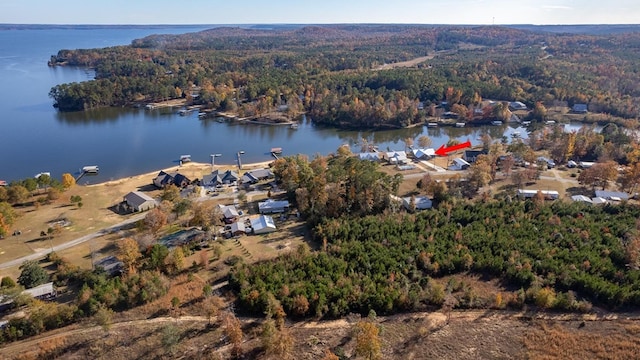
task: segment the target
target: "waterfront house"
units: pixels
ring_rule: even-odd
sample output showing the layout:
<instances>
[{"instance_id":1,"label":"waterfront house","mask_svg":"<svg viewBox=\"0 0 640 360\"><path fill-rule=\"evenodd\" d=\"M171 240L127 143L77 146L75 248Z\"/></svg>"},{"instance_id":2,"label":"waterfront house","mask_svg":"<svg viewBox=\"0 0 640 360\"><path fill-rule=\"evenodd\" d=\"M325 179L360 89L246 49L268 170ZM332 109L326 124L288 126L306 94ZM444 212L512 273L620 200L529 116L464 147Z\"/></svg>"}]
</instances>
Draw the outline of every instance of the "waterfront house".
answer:
<instances>
[{"instance_id":1,"label":"waterfront house","mask_svg":"<svg viewBox=\"0 0 640 360\"><path fill-rule=\"evenodd\" d=\"M185 176L177 172L173 173L167 173L161 170L158 175L153 179L153 184L157 187L162 189L169 185L174 185L178 187L185 187L191 183L191 180Z\"/></svg>"},{"instance_id":2,"label":"waterfront house","mask_svg":"<svg viewBox=\"0 0 640 360\"><path fill-rule=\"evenodd\" d=\"M285 200L283 201L278 201L270 199L258 203L258 206L260 214L278 213L282 213L288 211L290 206L290 202Z\"/></svg>"},{"instance_id":3,"label":"waterfront house","mask_svg":"<svg viewBox=\"0 0 640 360\"><path fill-rule=\"evenodd\" d=\"M436 156L435 151L432 147L427 149L414 149L412 150L413 156L417 159L427 159L427 160L432 158Z\"/></svg>"},{"instance_id":4,"label":"waterfront house","mask_svg":"<svg viewBox=\"0 0 640 360\"><path fill-rule=\"evenodd\" d=\"M387 161L392 164L403 164L407 162L407 157L406 152L402 151L391 151L383 153L383 159Z\"/></svg>"},{"instance_id":5,"label":"waterfront house","mask_svg":"<svg viewBox=\"0 0 640 360\"><path fill-rule=\"evenodd\" d=\"M362 152L364 153L359 153L358 156L360 160L365 160L372 161L376 162L380 160L379 154L376 152Z\"/></svg>"},{"instance_id":6,"label":"waterfront house","mask_svg":"<svg viewBox=\"0 0 640 360\"><path fill-rule=\"evenodd\" d=\"M225 185L235 185L240 178L238 174L232 170L228 170L224 172L220 172L219 170L215 170L210 174L203 176L202 180L201 185L207 187L215 187Z\"/></svg>"},{"instance_id":7,"label":"waterfront house","mask_svg":"<svg viewBox=\"0 0 640 360\"><path fill-rule=\"evenodd\" d=\"M523 103L518 101L514 101L509 103L509 109L513 111L518 110L527 110L527 106Z\"/></svg>"},{"instance_id":8,"label":"waterfront house","mask_svg":"<svg viewBox=\"0 0 640 360\"><path fill-rule=\"evenodd\" d=\"M254 184L260 181L274 178L273 172L269 169L256 169L254 170L248 171L243 175L241 179L241 183L245 184L249 183L250 184Z\"/></svg>"},{"instance_id":9,"label":"waterfront house","mask_svg":"<svg viewBox=\"0 0 640 360\"><path fill-rule=\"evenodd\" d=\"M264 234L276 231L277 229L274 221L272 217L267 215L260 215L259 217L251 220L251 226L255 235Z\"/></svg>"},{"instance_id":10,"label":"waterfront house","mask_svg":"<svg viewBox=\"0 0 640 360\"><path fill-rule=\"evenodd\" d=\"M154 199L143 193L138 191L133 191L124 196L124 202L130 210L135 212L146 211L156 207L158 203Z\"/></svg>"}]
</instances>

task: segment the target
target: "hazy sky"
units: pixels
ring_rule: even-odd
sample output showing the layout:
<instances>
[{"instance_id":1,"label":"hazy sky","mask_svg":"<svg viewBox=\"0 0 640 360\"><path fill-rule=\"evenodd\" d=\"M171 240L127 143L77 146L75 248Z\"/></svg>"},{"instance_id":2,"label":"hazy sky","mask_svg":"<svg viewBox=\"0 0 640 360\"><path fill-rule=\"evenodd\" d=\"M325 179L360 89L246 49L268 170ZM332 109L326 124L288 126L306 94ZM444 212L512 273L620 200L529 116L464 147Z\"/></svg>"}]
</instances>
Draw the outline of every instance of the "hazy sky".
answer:
<instances>
[{"instance_id":1,"label":"hazy sky","mask_svg":"<svg viewBox=\"0 0 640 360\"><path fill-rule=\"evenodd\" d=\"M231 0L0 0L0 23L29 24L240 24L275 23L394 23L456 24L640 24L640 0L409 0Z\"/></svg>"}]
</instances>

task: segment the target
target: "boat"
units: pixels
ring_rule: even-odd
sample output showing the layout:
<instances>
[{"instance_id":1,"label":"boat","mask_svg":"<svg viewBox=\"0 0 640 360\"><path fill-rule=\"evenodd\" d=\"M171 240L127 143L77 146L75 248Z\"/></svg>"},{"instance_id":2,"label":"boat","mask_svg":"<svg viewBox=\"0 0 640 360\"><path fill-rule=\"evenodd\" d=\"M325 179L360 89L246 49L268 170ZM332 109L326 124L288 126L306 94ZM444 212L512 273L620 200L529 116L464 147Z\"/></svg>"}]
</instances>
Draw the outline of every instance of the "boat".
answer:
<instances>
[{"instance_id":1,"label":"boat","mask_svg":"<svg viewBox=\"0 0 640 360\"><path fill-rule=\"evenodd\" d=\"M182 109L178 111L178 114L181 116L186 116L189 112L189 111L185 109Z\"/></svg>"},{"instance_id":2,"label":"boat","mask_svg":"<svg viewBox=\"0 0 640 360\"><path fill-rule=\"evenodd\" d=\"M455 122L455 127L461 128L465 127L465 123L461 122L457 122L456 124Z\"/></svg>"},{"instance_id":3,"label":"boat","mask_svg":"<svg viewBox=\"0 0 640 360\"><path fill-rule=\"evenodd\" d=\"M503 122L498 120L496 121L492 121L491 124L495 126L499 126L503 125Z\"/></svg>"},{"instance_id":4,"label":"boat","mask_svg":"<svg viewBox=\"0 0 640 360\"><path fill-rule=\"evenodd\" d=\"M191 156L189 155L181 155L180 158L180 163L184 163L191 162Z\"/></svg>"},{"instance_id":5,"label":"boat","mask_svg":"<svg viewBox=\"0 0 640 360\"><path fill-rule=\"evenodd\" d=\"M290 126L291 129L298 129L298 125L299 127L298 123L292 123Z\"/></svg>"},{"instance_id":6,"label":"boat","mask_svg":"<svg viewBox=\"0 0 640 360\"><path fill-rule=\"evenodd\" d=\"M275 148L271 148L270 152L273 154L281 154L282 152L282 148L280 147L273 147Z\"/></svg>"},{"instance_id":7,"label":"boat","mask_svg":"<svg viewBox=\"0 0 640 360\"><path fill-rule=\"evenodd\" d=\"M84 166L82 169L82 173L98 173L99 171L99 170L98 166Z\"/></svg>"},{"instance_id":8,"label":"boat","mask_svg":"<svg viewBox=\"0 0 640 360\"><path fill-rule=\"evenodd\" d=\"M5 186L9 185L6 183L8 182L4 180L0 180L0 186Z\"/></svg>"},{"instance_id":9,"label":"boat","mask_svg":"<svg viewBox=\"0 0 640 360\"><path fill-rule=\"evenodd\" d=\"M433 122L429 122L427 125L427 127L438 127L438 123Z\"/></svg>"},{"instance_id":10,"label":"boat","mask_svg":"<svg viewBox=\"0 0 640 360\"><path fill-rule=\"evenodd\" d=\"M33 177L37 179L41 176L44 175L51 177L51 176L50 172L42 172L37 174Z\"/></svg>"}]
</instances>

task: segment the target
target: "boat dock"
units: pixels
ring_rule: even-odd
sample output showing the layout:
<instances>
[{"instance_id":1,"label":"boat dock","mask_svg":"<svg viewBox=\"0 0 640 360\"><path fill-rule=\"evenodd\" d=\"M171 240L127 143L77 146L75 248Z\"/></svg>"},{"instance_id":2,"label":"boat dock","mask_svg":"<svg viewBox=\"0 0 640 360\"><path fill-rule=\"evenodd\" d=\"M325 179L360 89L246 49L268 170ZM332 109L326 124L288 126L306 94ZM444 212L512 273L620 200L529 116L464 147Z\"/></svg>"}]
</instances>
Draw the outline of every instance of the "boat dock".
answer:
<instances>
[{"instance_id":1,"label":"boat dock","mask_svg":"<svg viewBox=\"0 0 640 360\"><path fill-rule=\"evenodd\" d=\"M80 169L80 175L75 179L77 183L81 178L87 174L98 174L99 170L99 167L97 166L85 166Z\"/></svg>"},{"instance_id":2,"label":"boat dock","mask_svg":"<svg viewBox=\"0 0 640 360\"><path fill-rule=\"evenodd\" d=\"M271 148L270 152L272 156L276 159L280 158L277 156L282 154L282 148L280 147L273 147L275 148Z\"/></svg>"}]
</instances>

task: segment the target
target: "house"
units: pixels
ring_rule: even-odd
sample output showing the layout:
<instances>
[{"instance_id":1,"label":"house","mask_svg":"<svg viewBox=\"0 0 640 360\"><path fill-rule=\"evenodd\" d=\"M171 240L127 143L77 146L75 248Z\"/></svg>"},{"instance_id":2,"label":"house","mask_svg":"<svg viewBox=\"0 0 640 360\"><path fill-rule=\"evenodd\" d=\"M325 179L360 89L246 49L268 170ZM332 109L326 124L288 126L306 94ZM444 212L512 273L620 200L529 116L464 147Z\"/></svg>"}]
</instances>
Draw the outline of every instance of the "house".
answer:
<instances>
[{"instance_id":1,"label":"house","mask_svg":"<svg viewBox=\"0 0 640 360\"><path fill-rule=\"evenodd\" d=\"M539 162L546 163L546 164L548 168L552 168L556 166L556 163L551 159L541 156L537 158L538 163Z\"/></svg>"},{"instance_id":2,"label":"house","mask_svg":"<svg viewBox=\"0 0 640 360\"><path fill-rule=\"evenodd\" d=\"M210 174L203 176L201 183L202 186L207 187L215 187L225 185L233 185L237 183L240 178L238 174L232 170L228 170L224 172L220 172L219 170L215 170Z\"/></svg>"},{"instance_id":3,"label":"house","mask_svg":"<svg viewBox=\"0 0 640 360\"><path fill-rule=\"evenodd\" d=\"M454 112L449 111L442 113L442 117L446 119L457 119L459 116L459 114Z\"/></svg>"},{"instance_id":4,"label":"house","mask_svg":"<svg viewBox=\"0 0 640 360\"><path fill-rule=\"evenodd\" d=\"M448 168L451 170L463 170L467 169L470 165L469 162L468 162L461 158L456 158L454 159L453 160L453 164Z\"/></svg>"},{"instance_id":5,"label":"house","mask_svg":"<svg viewBox=\"0 0 640 360\"><path fill-rule=\"evenodd\" d=\"M591 167L596 163L592 162L588 162L582 161L578 163L578 167L584 169L586 169Z\"/></svg>"},{"instance_id":6,"label":"house","mask_svg":"<svg viewBox=\"0 0 640 360\"><path fill-rule=\"evenodd\" d=\"M595 197L591 199L593 204L596 205L607 204L609 201L606 199L599 197Z\"/></svg>"},{"instance_id":7,"label":"house","mask_svg":"<svg viewBox=\"0 0 640 360\"><path fill-rule=\"evenodd\" d=\"M417 159L430 159L436 156L435 151L432 147L427 149L414 149L412 150L413 156Z\"/></svg>"},{"instance_id":8,"label":"house","mask_svg":"<svg viewBox=\"0 0 640 360\"><path fill-rule=\"evenodd\" d=\"M407 161L407 157L406 152L402 151L391 151L383 153L383 159L387 161L392 164L403 164Z\"/></svg>"},{"instance_id":9,"label":"house","mask_svg":"<svg viewBox=\"0 0 640 360\"><path fill-rule=\"evenodd\" d=\"M365 152L357 154L360 160L376 161L376 162L380 160L379 154L376 152Z\"/></svg>"},{"instance_id":10,"label":"house","mask_svg":"<svg viewBox=\"0 0 640 360\"><path fill-rule=\"evenodd\" d=\"M247 171L242 177L240 181L244 184L248 183L253 184L263 180L275 178L273 172L269 169L254 169L256 170ZM230 178L235 174L229 174Z\"/></svg>"},{"instance_id":11,"label":"house","mask_svg":"<svg viewBox=\"0 0 640 360\"><path fill-rule=\"evenodd\" d=\"M240 221L233 223L230 226L230 230L229 230L233 236L238 236L246 234L246 228L244 222Z\"/></svg>"},{"instance_id":12,"label":"house","mask_svg":"<svg viewBox=\"0 0 640 360\"><path fill-rule=\"evenodd\" d=\"M469 163L475 163L479 155L486 155L488 154L488 150L465 150L463 157L464 160Z\"/></svg>"},{"instance_id":13,"label":"house","mask_svg":"<svg viewBox=\"0 0 640 360\"><path fill-rule=\"evenodd\" d=\"M278 213L282 213L288 211L290 206L289 201L283 200L285 201L278 201L270 199L258 203L259 213L261 214Z\"/></svg>"},{"instance_id":14,"label":"house","mask_svg":"<svg viewBox=\"0 0 640 360\"><path fill-rule=\"evenodd\" d=\"M227 223L229 224L235 222L239 216L239 213L235 206L236 205L224 205L220 204L218 206L223 216L223 220Z\"/></svg>"},{"instance_id":15,"label":"house","mask_svg":"<svg viewBox=\"0 0 640 360\"><path fill-rule=\"evenodd\" d=\"M139 191L133 191L124 196L124 202L128 208L135 212L147 211L157 206L156 200L143 193Z\"/></svg>"},{"instance_id":16,"label":"house","mask_svg":"<svg viewBox=\"0 0 640 360\"><path fill-rule=\"evenodd\" d=\"M174 185L178 187L185 187L191 183L191 180L185 176L177 172L171 173L167 173L161 170L158 175L153 179L153 184L157 187L162 189L169 185Z\"/></svg>"},{"instance_id":17,"label":"house","mask_svg":"<svg viewBox=\"0 0 640 360\"><path fill-rule=\"evenodd\" d=\"M518 110L527 110L527 106L524 103L517 101L513 102L510 102L509 105L509 109L513 111Z\"/></svg>"},{"instance_id":18,"label":"house","mask_svg":"<svg viewBox=\"0 0 640 360\"><path fill-rule=\"evenodd\" d=\"M588 112L588 105L586 104L574 104L572 108L572 112L574 113L585 114Z\"/></svg>"},{"instance_id":19,"label":"house","mask_svg":"<svg viewBox=\"0 0 640 360\"><path fill-rule=\"evenodd\" d=\"M414 199L415 206L415 210L423 210L432 208L432 200L425 196L415 196ZM411 197L406 197L402 198L403 205L407 210L411 210Z\"/></svg>"},{"instance_id":20,"label":"house","mask_svg":"<svg viewBox=\"0 0 640 360\"><path fill-rule=\"evenodd\" d=\"M254 234L258 235L260 234L264 234L276 231L276 226L272 217L267 215L261 215L256 218L251 220L251 225Z\"/></svg>"},{"instance_id":21,"label":"house","mask_svg":"<svg viewBox=\"0 0 640 360\"><path fill-rule=\"evenodd\" d=\"M559 198L559 194L557 191L549 190L532 190L518 189L518 196L523 199L533 198L539 193L540 193L546 198L544 199L549 199L554 200Z\"/></svg>"},{"instance_id":22,"label":"house","mask_svg":"<svg viewBox=\"0 0 640 360\"><path fill-rule=\"evenodd\" d=\"M607 200L616 201L625 201L629 200L630 197L628 193L615 191L596 190L595 193L596 197L599 197Z\"/></svg>"}]
</instances>

